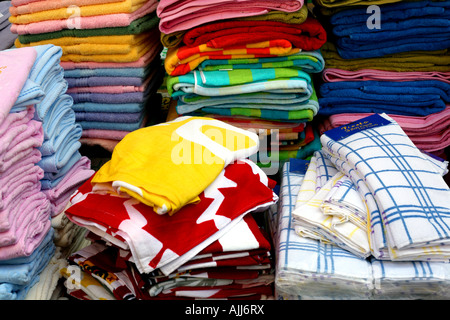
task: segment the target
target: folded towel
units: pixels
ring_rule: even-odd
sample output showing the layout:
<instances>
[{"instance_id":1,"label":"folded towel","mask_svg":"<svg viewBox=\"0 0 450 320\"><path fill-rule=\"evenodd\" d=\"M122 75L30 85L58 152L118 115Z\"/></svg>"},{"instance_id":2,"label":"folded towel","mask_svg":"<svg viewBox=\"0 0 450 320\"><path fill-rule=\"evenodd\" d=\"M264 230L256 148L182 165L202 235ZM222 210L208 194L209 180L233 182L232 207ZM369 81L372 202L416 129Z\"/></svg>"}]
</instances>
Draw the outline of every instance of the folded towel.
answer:
<instances>
[{"instance_id":1,"label":"folded towel","mask_svg":"<svg viewBox=\"0 0 450 320\"><path fill-rule=\"evenodd\" d=\"M91 161L86 157L84 156L79 159L63 177L54 188L43 190L43 192L49 200L51 204L52 208L51 215L53 217L61 213L69 201L70 196L74 193L79 186L80 186L94 174L94 172L90 167Z\"/></svg>"},{"instance_id":2,"label":"folded towel","mask_svg":"<svg viewBox=\"0 0 450 320\"><path fill-rule=\"evenodd\" d=\"M13 47L15 39L17 38L17 35L12 33L10 30L11 24L9 21L9 18L11 15L9 11L9 8L11 4L11 1L2 1L0 4L0 50L5 50Z\"/></svg>"},{"instance_id":3,"label":"folded towel","mask_svg":"<svg viewBox=\"0 0 450 320\"><path fill-rule=\"evenodd\" d=\"M329 115L334 113L361 112L385 112L394 114L405 115L423 116L444 110L449 102L450 84L448 83L436 80L399 81L344 81L323 83L320 88L320 93L322 97L318 100L321 107L319 113L323 115Z\"/></svg>"},{"instance_id":4,"label":"folded towel","mask_svg":"<svg viewBox=\"0 0 450 320\"><path fill-rule=\"evenodd\" d=\"M93 122L113 122L130 123L134 123L139 122L142 116L142 112L129 113L121 112L120 113L116 112L112 113L106 112L76 112L76 121L78 122L82 121Z\"/></svg>"},{"instance_id":5,"label":"folded towel","mask_svg":"<svg viewBox=\"0 0 450 320\"><path fill-rule=\"evenodd\" d=\"M74 37L78 38L89 37L115 35L134 35L148 32L157 27L159 21L153 8L149 7L146 11L154 11L143 15L143 16L132 21L126 26L108 27L102 28L102 27L82 29L64 29L42 33L24 34L19 34L17 37L21 44L27 44L39 41L48 40L55 40L64 37ZM142 6L146 7L147 5Z\"/></svg>"},{"instance_id":6,"label":"folded towel","mask_svg":"<svg viewBox=\"0 0 450 320\"><path fill-rule=\"evenodd\" d=\"M65 165L64 165L55 172L52 172L48 171L44 172L44 176L41 180L41 189L44 190L50 189L56 187L57 185L76 163L82 157L79 151L80 150L76 150L69 158L66 163Z\"/></svg>"},{"instance_id":7,"label":"folded towel","mask_svg":"<svg viewBox=\"0 0 450 320\"><path fill-rule=\"evenodd\" d=\"M80 16L73 18L58 20L47 20L26 24L11 24L11 32L19 34L37 34L53 32L68 29L93 29L115 27L125 27L130 25L132 21L138 19L151 12L155 11L157 3L150 1L145 3L138 9L130 13L122 13L102 15L86 16Z\"/></svg>"},{"instance_id":8,"label":"folded towel","mask_svg":"<svg viewBox=\"0 0 450 320\"><path fill-rule=\"evenodd\" d=\"M36 59L37 55L36 51L32 48L26 48L18 50L8 50L0 52L1 61L0 70L0 80L2 84L0 92L4 98L1 105L0 116L0 124L3 122L18 98L29 76L32 67ZM31 91L38 92L39 88L35 87L33 88L29 87ZM42 99L43 94L40 90L40 99Z\"/></svg>"},{"instance_id":9,"label":"folded towel","mask_svg":"<svg viewBox=\"0 0 450 320\"><path fill-rule=\"evenodd\" d=\"M78 140L81 136L81 127L78 123L72 127L76 130L71 131L70 128L66 128L66 132L63 132L60 137L61 141L57 141L57 146L58 146L53 154L47 156L43 156L41 160L38 163L38 167L39 166L46 172L56 173L70 161L70 158L76 156L76 154L81 145Z\"/></svg>"},{"instance_id":10,"label":"folded towel","mask_svg":"<svg viewBox=\"0 0 450 320\"><path fill-rule=\"evenodd\" d=\"M15 162L22 159L22 157L28 156L33 153L33 148L37 148L42 145L44 136L43 133L42 124L37 121L31 120L29 123L29 128L20 135L16 136L16 139L13 139L11 143L11 147L6 150L7 151L0 156L0 173L2 173L9 169Z\"/></svg>"},{"instance_id":11,"label":"folded towel","mask_svg":"<svg viewBox=\"0 0 450 320\"><path fill-rule=\"evenodd\" d=\"M138 68L106 68L84 69L72 69L64 70L64 75L65 79L72 78L102 77L137 77L144 78L151 71L143 67Z\"/></svg>"},{"instance_id":12,"label":"folded towel","mask_svg":"<svg viewBox=\"0 0 450 320\"><path fill-rule=\"evenodd\" d=\"M124 104L106 103L96 103L86 102L84 103L77 103L73 105L73 110L80 113L83 112L96 112L101 113L99 112L118 113L130 113L143 112L145 105L141 103L128 103Z\"/></svg>"},{"instance_id":13,"label":"folded towel","mask_svg":"<svg viewBox=\"0 0 450 320\"><path fill-rule=\"evenodd\" d=\"M88 129L84 130L83 129L82 136L84 138L96 138L100 139L117 140L121 140L130 132L125 131L113 130Z\"/></svg>"},{"instance_id":14,"label":"folded towel","mask_svg":"<svg viewBox=\"0 0 450 320\"><path fill-rule=\"evenodd\" d=\"M362 69L354 71L332 68L326 68L322 74L323 78L326 82L345 81L366 81L370 80L381 81L383 80L388 81L401 81L424 80L438 80L446 83L450 83L450 72L427 71L419 72L401 72L370 69Z\"/></svg>"},{"instance_id":15,"label":"folded towel","mask_svg":"<svg viewBox=\"0 0 450 320\"><path fill-rule=\"evenodd\" d=\"M0 247L0 260L6 260L21 257L28 256L32 254L43 240L51 228L51 224L49 219L50 213L50 204L46 198L42 193L36 192L35 197L41 195L45 197L35 201L22 201L22 210L27 210L37 212L39 217L41 217L40 222L36 221L36 227L30 227L29 230L20 230L21 232L17 241L13 244L8 246Z\"/></svg>"},{"instance_id":16,"label":"folded towel","mask_svg":"<svg viewBox=\"0 0 450 320\"><path fill-rule=\"evenodd\" d=\"M269 109L273 109L277 110L282 109L298 109L298 105L308 100L310 96L305 94L285 93L256 92L254 93L247 93L233 95L217 96L204 96L193 94L187 94L178 98L176 109L178 114L188 113L206 107L216 107L220 108L231 107L237 107Z\"/></svg>"},{"instance_id":17,"label":"folded towel","mask_svg":"<svg viewBox=\"0 0 450 320\"><path fill-rule=\"evenodd\" d=\"M0 267L1 273L3 278L0 285L0 300L23 300L29 291L38 281L41 273L49 262L55 251L55 246L52 240L53 234L53 230L49 229L45 238L31 256L29 256L34 258L26 260L21 258L12 259L6 262L8 264L1 264Z\"/></svg>"},{"instance_id":18,"label":"folded towel","mask_svg":"<svg viewBox=\"0 0 450 320\"><path fill-rule=\"evenodd\" d=\"M42 145L39 149L44 157L55 152L55 142L58 137L60 132L65 128L70 127L74 124L75 118L74 111L72 110L72 106L73 100L69 95L63 94L57 101L47 113L42 121L42 124L44 132L44 141Z\"/></svg>"},{"instance_id":19,"label":"folded towel","mask_svg":"<svg viewBox=\"0 0 450 320\"><path fill-rule=\"evenodd\" d=\"M95 176L92 182L96 184L103 183L112 184L115 189L128 194L151 206L160 214L168 213L173 214L186 204L198 201L198 194L212 182L226 165L238 159L249 156L257 151L259 141L256 135L213 119L192 117L182 117L162 125L155 125L137 130L127 135L115 148L111 161L102 166ZM154 181L160 181L160 170L147 171L148 175L142 179L135 177L131 172L137 170L141 167L148 167L151 158L151 166L159 167L161 163L165 173L168 169L170 174L165 180L171 190L153 189ZM208 159L202 157L195 160L194 166L191 158L181 158L173 155L182 150L176 148L184 148L186 144L211 153ZM213 142L209 136L213 131L235 136L240 145L234 146L228 146L225 141L219 141ZM125 151L127 155L134 154L135 160L133 166L121 155ZM210 127L210 132L206 131L197 139L194 135ZM156 143L154 147L149 148L149 140ZM177 172L183 172L185 179L180 177ZM194 179L200 174L204 178L200 180ZM157 136L156 140L152 139L153 134ZM178 143L173 143L175 138Z\"/></svg>"},{"instance_id":20,"label":"folded towel","mask_svg":"<svg viewBox=\"0 0 450 320\"><path fill-rule=\"evenodd\" d=\"M265 0L257 1L254 0L250 1L246 0L242 1L237 5L234 1L225 0L215 1L213 5L200 0L188 1L190 2L180 1L169 0L160 2L157 9L157 14L161 19L159 29L166 34L182 30L187 30L199 25L216 20L259 15L264 14L272 10L276 10L290 12L298 11L303 5L303 1L284 0L278 1Z\"/></svg>"},{"instance_id":21,"label":"folded towel","mask_svg":"<svg viewBox=\"0 0 450 320\"><path fill-rule=\"evenodd\" d=\"M145 0L124 0L119 2L112 2L104 4L96 4L81 6L77 7L77 10L68 10L68 8L48 9L41 11L26 14L12 15L10 18L10 22L14 24L28 24L48 20L59 20L71 18L76 13L77 17L105 15L123 13L130 13L135 11L144 5Z\"/></svg>"},{"instance_id":22,"label":"folded towel","mask_svg":"<svg viewBox=\"0 0 450 320\"><path fill-rule=\"evenodd\" d=\"M86 49L93 54L86 55L81 52L79 53L67 53L61 57L61 61L84 62L112 62L116 63L125 62L134 62L138 60L147 52L150 51L154 43L153 43L147 39L145 41L135 46L129 47L127 52L119 53L113 53L109 54L108 52L99 53L101 52L93 52L87 45ZM156 47L160 47L157 44Z\"/></svg>"},{"instance_id":23,"label":"folded towel","mask_svg":"<svg viewBox=\"0 0 450 320\"><path fill-rule=\"evenodd\" d=\"M326 33L319 21L313 18L307 18L304 22L297 24L273 21L255 20L251 21L222 21L210 23L193 28L187 31L183 38L183 44L189 47L195 47L205 43L210 48L226 48L234 46L273 40L282 39L289 41L293 47L308 51L317 50L326 42Z\"/></svg>"},{"instance_id":24,"label":"folded towel","mask_svg":"<svg viewBox=\"0 0 450 320\"><path fill-rule=\"evenodd\" d=\"M114 139L94 138L82 138L84 137L80 138L80 142L82 145L93 146L99 146L105 150L111 153L112 153L115 147L120 140L118 139Z\"/></svg>"},{"instance_id":25,"label":"folded towel","mask_svg":"<svg viewBox=\"0 0 450 320\"><path fill-rule=\"evenodd\" d=\"M199 110L202 112L195 112L190 114L206 114L210 113L225 116L243 116L263 119L268 120L304 122L312 121L314 116L318 114L319 106L314 90L311 97L307 101L297 104L292 110L288 108L261 108L265 105L258 105L248 108L244 105L235 105L228 106L224 105L219 107L204 107Z\"/></svg>"},{"instance_id":26,"label":"folded towel","mask_svg":"<svg viewBox=\"0 0 450 320\"><path fill-rule=\"evenodd\" d=\"M77 121L78 124L80 124L83 130L95 129L104 130L111 130L126 131L131 132L139 129L144 127L146 122L146 114L142 114L138 121L130 123L128 122L120 122L120 119L113 119L116 120L112 122L100 121Z\"/></svg>"},{"instance_id":27,"label":"folded towel","mask_svg":"<svg viewBox=\"0 0 450 320\"><path fill-rule=\"evenodd\" d=\"M378 207L387 242L389 246L391 259L428 260L448 260L447 240L449 231L446 216L450 210L447 201L450 191L442 177L442 171L438 170L414 145L397 123L386 115L379 115L375 114L350 125L331 130L321 136L321 141L325 152L336 166L350 177L356 186L365 185L370 194L362 193L368 201L368 195L375 201L375 205L368 202L371 215ZM344 133L344 128L355 128L354 134ZM337 157L347 160L341 162ZM403 256L401 250L406 250Z\"/></svg>"},{"instance_id":28,"label":"folded towel","mask_svg":"<svg viewBox=\"0 0 450 320\"><path fill-rule=\"evenodd\" d=\"M88 93L72 93L68 94L73 98L75 104L76 103L90 102L95 103L115 103L119 104L126 103L144 103L146 96L144 92L130 92L114 94L104 93Z\"/></svg>"},{"instance_id":29,"label":"folded towel","mask_svg":"<svg viewBox=\"0 0 450 320\"><path fill-rule=\"evenodd\" d=\"M324 7L331 8L337 7L338 8L348 6L356 6L360 5L361 6L380 5L388 3L393 3L402 1L400 0L317 0L317 1L319 5Z\"/></svg>"},{"instance_id":30,"label":"folded towel","mask_svg":"<svg viewBox=\"0 0 450 320\"><path fill-rule=\"evenodd\" d=\"M183 75L197 68L199 64L208 59L245 58L287 56L299 52L300 48L294 48L289 41L281 39L266 41L244 45L238 45L225 48L209 48L205 43L195 47L184 46L169 48L164 63L167 73L172 76Z\"/></svg>"},{"instance_id":31,"label":"folded towel","mask_svg":"<svg viewBox=\"0 0 450 320\"><path fill-rule=\"evenodd\" d=\"M343 174L338 172L330 178L314 192L311 198L306 201L301 193L304 185L300 189L295 210L291 213L294 219L294 226L297 233L302 236L312 238L327 243L332 243L351 252L360 257L367 258L371 253L367 232L367 227L366 220L359 218L367 215L365 207L359 193L353 188L350 180ZM363 214L357 214L342 205L342 201L349 201L341 198L340 207L337 207L338 210L329 210L335 208L329 206L331 197L347 179L350 183L350 188L345 188L344 198L350 199L350 204L355 203L355 207ZM303 200L303 204L299 205L299 200ZM313 171L319 169L314 166ZM311 158L311 162L316 161ZM351 200L356 200L354 203Z\"/></svg>"},{"instance_id":32,"label":"folded towel","mask_svg":"<svg viewBox=\"0 0 450 320\"><path fill-rule=\"evenodd\" d=\"M129 47L135 46L147 39L151 35L146 33L135 35L113 35L103 36L81 37L61 37L56 39L44 40L22 44L18 39L15 43L16 47L29 46L34 46L50 44L61 47L63 50L63 54L74 53L95 54L99 54L108 52L112 53L124 53L129 52ZM93 47L91 49L87 48L89 46ZM105 48L101 51L101 47Z\"/></svg>"}]
</instances>

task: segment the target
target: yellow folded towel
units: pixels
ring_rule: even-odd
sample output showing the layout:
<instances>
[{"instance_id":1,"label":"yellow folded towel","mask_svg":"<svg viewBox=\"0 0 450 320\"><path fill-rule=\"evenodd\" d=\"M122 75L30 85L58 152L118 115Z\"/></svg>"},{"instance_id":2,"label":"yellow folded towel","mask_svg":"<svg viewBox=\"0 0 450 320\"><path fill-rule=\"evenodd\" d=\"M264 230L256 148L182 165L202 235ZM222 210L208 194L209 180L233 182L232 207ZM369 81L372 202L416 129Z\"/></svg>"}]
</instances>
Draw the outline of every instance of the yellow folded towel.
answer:
<instances>
[{"instance_id":1,"label":"yellow folded towel","mask_svg":"<svg viewBox=\"0 0 450 320\"><path fill-rule=\"evenodd\" d=\"M17 48L42 45L51 44L61 47L63 51L63 55L70 54L100 55L107 54L126 54L131 52L133 47L138 46L150 38L148 33L136 35L97 36L89 37L66 37L23 44L16 38L15 45Z\"/></svg>"},{"instance_id":2,"label":"yellow folded towel","mask_svg":"<svg viewBox=\"0 0 450 320\"><path fill-rule=\"evenodd\" d=\"M107 190L115 189L119 193L123 192L147 205L152 207L157 214L173 214L189 203L195 203L199 201L199 194L205 190L218 176L227 165L237 160L248 157L257 152L259 145L257 134L227 124L221 121L204 117L181 117L172 121L136 130L126 135L116 146L109 161L102 166L94 176L91 182L96 189Z\"/></svg>"}]
</instances>

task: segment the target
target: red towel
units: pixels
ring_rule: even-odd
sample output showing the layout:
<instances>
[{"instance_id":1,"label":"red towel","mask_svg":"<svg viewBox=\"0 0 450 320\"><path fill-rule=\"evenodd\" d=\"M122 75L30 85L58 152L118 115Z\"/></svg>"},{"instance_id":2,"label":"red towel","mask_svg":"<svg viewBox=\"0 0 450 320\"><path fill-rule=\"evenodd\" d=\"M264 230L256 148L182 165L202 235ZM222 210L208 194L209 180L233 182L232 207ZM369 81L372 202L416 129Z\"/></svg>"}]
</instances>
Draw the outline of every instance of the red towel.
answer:
<instances>
[{"instance_id":1,"label":"red towel","mask_svg":"<svg viewBox=\"0 0 450 320\"><path fill-rule=\"evenodd\" d=\"M196 27L186 32L183 39L184 44L190 47L195 47L204 44L212 48L224 48L251 43L255 43L264 41L282 39L287 40L292 43L293 47L308 51L317 50L326 42L326 31L316 19L309 17L306 21L300 24L292 24L275 21L241 21L239 20L214 22Z\"/></svg>"}]
</instances>

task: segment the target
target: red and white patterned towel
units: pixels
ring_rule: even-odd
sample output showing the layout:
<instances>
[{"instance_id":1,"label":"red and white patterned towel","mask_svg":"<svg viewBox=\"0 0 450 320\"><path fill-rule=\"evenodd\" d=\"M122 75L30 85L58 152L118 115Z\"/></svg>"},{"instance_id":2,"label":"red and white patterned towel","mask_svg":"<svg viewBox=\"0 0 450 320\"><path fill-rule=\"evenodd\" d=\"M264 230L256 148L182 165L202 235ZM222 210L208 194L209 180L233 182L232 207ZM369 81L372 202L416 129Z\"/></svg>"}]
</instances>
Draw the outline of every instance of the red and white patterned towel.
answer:
<instances>
[{"instance_id":1,"label":"red and white patterned towel","mask_svg":"<svg viewBox=\"0 0 450 320\"><path fill-rule=\"evenodd\" d=\"M196 204L189 204L182 208L182 213L171 216L154 214L153 208L137 201L136 199L109 193L95 193L89 180L81 186L71 199L71 206L66 210L66 214L73 222L86 227L95 233L101 235L104 239L131 251L134 262L141 273L147 273L164 266L163 272L168 275L230 230L249 212L263 211L279 199L272 190L275 182L270 180L263 171L252 162L247 160L243 160L227 165L217 179L200 194L200 202Z\"/></svg>"}]
</instances>

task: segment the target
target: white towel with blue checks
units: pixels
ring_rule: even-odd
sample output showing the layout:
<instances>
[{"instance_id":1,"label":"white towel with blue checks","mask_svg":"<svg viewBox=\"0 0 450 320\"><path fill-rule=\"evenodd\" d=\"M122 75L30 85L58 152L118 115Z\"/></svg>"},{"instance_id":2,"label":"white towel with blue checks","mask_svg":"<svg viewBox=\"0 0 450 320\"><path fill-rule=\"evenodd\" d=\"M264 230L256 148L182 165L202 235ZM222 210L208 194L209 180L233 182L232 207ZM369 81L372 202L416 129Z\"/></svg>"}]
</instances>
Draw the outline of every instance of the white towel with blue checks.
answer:
<instances>
[{"instance_id":1,"label":"white towel with blue checks","mask_svg":"<svg viewBox=\"0 0 450 320\"><path fill-rule=\"evenodd\" d=\"M424 299L428 300L445 299L450 299L450 264L442 262L414 261L406 261L402 262L396 261L390 261L371 259L374 281L374 296L381 299Z\"/></svg>"},{"instance_id":2,"label":"white towel with blue checks","mask_svg":"<svg viewBox=\"0 0 450 320\"><path fill-rule=\"evenodd\" d=\"M292 215L296 203L296 199L305 177L306 164L302 170L293 172L290 169L293 162L300 162L307 163L305 160L292 159L283 166L282 179L278 209L271 217L272 225L275 226L274 238L277 262L276 268L275 287L276 293L280 299L315 299L319 298L330 299L362 299L369 298L372 293L373 286L371 265L367 259L363 259L335 245L325 244L319 241L299 236L294 229Z\"/></svg>"},{"instance_id":3,"label":"white towel with blue checks","mask_svg":"<svg viewBox=\"0 0 450 320\"><path fill-rule=\"evenodd\" d=\"M450 190L443 179L442 174L430 161L412 142L397 123L385 114L379 115L375 114L348 125L327 131L321 137L322 149L336 166L352 179L355 186L361 186L363 181L368 190L360 190L365 197L366 201L373 197L375 204L368 205L370 210L379 209L384 235L378 235L378 238L385 238L390 250L391 259L428 260L441 260L448 261L450 256ZM371 197L363 193L369 190ZM402 257L402 252L408 253Z\"/></svg>"}]
</instances>

